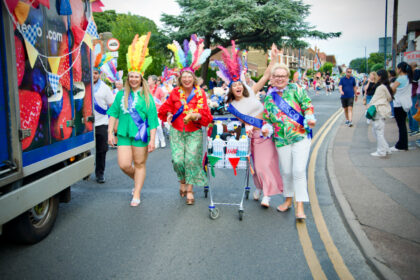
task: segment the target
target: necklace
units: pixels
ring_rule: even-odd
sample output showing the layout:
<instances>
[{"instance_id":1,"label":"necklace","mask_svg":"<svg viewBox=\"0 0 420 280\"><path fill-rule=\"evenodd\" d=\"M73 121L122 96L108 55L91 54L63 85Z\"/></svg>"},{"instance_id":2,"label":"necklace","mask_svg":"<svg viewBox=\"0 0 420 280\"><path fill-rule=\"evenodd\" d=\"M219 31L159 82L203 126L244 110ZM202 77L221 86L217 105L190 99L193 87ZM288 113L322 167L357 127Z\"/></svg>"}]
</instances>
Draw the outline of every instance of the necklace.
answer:
<instances>
[{"instance_id":1,"label":"necklace","mask_svg":"<svg viewBox=\"0 0 420 280\"><path fill-rule=\"evenodd\" d=\"M202 92L198 86L197 85L194 89L195 96L196 96L198 100L195 108L190 108L190 107L186 101L186 94L183 88L181 86L179 89L181 103L184 105L184 110L185 114L194 113L198 113L198 110L203 108L204 100Z\"/></svg>"}]
</instances>

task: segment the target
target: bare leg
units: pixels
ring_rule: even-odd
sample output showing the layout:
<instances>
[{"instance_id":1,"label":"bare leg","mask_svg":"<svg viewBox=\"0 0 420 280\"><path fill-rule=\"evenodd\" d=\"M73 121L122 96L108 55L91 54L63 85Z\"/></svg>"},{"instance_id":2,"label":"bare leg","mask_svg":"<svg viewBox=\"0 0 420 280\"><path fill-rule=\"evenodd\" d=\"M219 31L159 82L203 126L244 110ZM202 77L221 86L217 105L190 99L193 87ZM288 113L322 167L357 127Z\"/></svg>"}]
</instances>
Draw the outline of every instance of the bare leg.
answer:
<instances>
[{"instance_id":1,"label":"bare leg","mask_svg":"<svg viewBox=\"0 0 420 280\"><path fill-rule=\"evenodd\" d=\"M350 107L344 107L344 111L346 120L350 121L349 120L349 116L348 109Z\"/></svg>"},{"instance_id":2,"label":"bare leg","mask_svg":"<svg viewBox=\"0 0 420 280\"><path fill-rule=\"evenodd\" d=\"M296 204L296 208L295 212L296 216L303 216L304 214L304 209L303 202L297 202Z\"/></svg>"},{"instance_id":3,"label":"bare leg","mask_svg":"<svg viewBox=\"0 0 420 280\"><path fill-rule=\"evenodd\" d=\"M191 184L185 184L185 185L187 188L187 196L186 203L190 205L194 204L194 198L193 189L193 185Z\"/></svg>"},{"instance_id":4,"label":"bare leg","mask_svg":"<svg viewBox=\"0 0 420 280\"><path fill-rule=\"evenodd\" d=\"M351 123L352 121L352 106L349 106L348 109L348 119Z\"/></svg>"},{"instance_id":5,"label":"bare leg","mask_svg":"<svg viewBox=\"0 0 420 280\"><path fill-rule=\"evenodd\" d=\"M286 197L286 199L284 203L280 205L279 205L277 209L282 212L284 212L288 210L291 206L293 201L293 198L291 197Z\"/></svg>"},{"instance_id":6,"label":"bare leg","mask_svg":"<svg viewBox=\"0 0 420 280\"><path fill-rule=\"evenodd\" d=\"M132 147L130 146L118 146L118 151L117 149L118 155L118 163L121 170L127 175L131 178L134 179L134 166L132 165L133 159Z\"/></svg>"},{"instance_id":7,"label":"bare leg","mask_svg":"<svg viewBox=\"0 0 420 280\"><path fill-rule=\"evenodd\" d=\"M133 198L135 199L139 199L141 190L144 184L145 179L146 175L146 161L148 156L147 147L132 147L134 159L134 189Z\"/></svg>"}]
</instances>

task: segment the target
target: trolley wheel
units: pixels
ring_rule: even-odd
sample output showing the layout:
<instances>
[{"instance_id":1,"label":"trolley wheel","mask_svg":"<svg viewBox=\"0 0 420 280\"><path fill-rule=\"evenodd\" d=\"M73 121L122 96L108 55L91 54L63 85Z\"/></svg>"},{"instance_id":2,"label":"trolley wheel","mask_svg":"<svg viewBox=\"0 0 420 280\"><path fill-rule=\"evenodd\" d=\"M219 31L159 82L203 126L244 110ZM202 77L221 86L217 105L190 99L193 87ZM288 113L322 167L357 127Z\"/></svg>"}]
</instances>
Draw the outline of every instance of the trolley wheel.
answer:
<instances>
[{"instance_id":1,"label":"trolley wheel","mask_svg":"<svg viewBox=\"0 0 420 280\"><path fill-rule=\"evenodd\" d=\"M249 197L250 191L248 190L246 190L245 193L245 197L248 201Z\"/></svg>"},{"instance_id":2,"label":"trolley wheel","mask_svg":"<svg viewBox=\"0 0 420 280\"><path fill-rule=\"evenodd\" d=\"M206 187L204 190L204 195L206 199L208 196L208 190Z\"/></svg>"},{"instance_id":3,"label":"trolley wheel","mask_svg":"<svg viewBox=\"0 0 420 280\"><path fill-rule=\"evenodd\" d=\"M210 214L210 218L214 220L218 218L220 213L218 208L214 208L214 209L208 211L210 211L209 216Z\"/></svg>"},{"instance_id":4,"label":"trolley wheel","mask_svg":"<svg viewBox=\"0 0 420 280\"><path fill-rule=\"evenodd\" d=\"M238 211L239 215L239 220L242 221L243 219L243 215L244 211L243 210L240 210Z\"/></svg>"}]
</instances>

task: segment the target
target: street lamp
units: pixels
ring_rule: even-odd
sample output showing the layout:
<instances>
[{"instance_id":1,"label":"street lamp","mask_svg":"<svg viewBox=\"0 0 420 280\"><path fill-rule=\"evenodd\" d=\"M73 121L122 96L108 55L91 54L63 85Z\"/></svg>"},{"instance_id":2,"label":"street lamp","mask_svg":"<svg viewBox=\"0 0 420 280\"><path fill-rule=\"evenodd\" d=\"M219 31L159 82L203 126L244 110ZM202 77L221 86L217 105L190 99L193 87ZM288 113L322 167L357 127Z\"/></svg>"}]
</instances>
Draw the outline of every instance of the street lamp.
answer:
<instances>
[{"instance_id":1,"label":"street lamp","mask_svg":"<svg viewBox=\"0 0 420 280\"><path fill-rule=\"evenodd\" d=\"M388 4L388 0L386 0L385 15L385 37L384 54L384 68L386 71L386 65L387 49L387 16Z\"/></svg>"}]
</instances>

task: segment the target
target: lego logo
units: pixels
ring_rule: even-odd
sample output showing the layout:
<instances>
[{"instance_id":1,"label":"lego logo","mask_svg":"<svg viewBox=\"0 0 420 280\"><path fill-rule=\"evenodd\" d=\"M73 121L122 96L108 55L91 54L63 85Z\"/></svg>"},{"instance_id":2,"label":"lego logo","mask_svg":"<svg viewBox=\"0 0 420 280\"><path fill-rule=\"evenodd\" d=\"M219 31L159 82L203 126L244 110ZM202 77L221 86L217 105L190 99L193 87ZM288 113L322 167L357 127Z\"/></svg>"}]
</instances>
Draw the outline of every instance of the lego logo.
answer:
<instances>
[{"instance_id":1,"label":"lego logo","mask_svg":"<svg viewBox=\"0 0 420 280\"><path fill-rule=\"evenodd\" d=\"M107 48L111 51L117 51L119 49L120 45L119 41L115 38L112 38L107 41Z\"/></svg>"}]
</instances>

